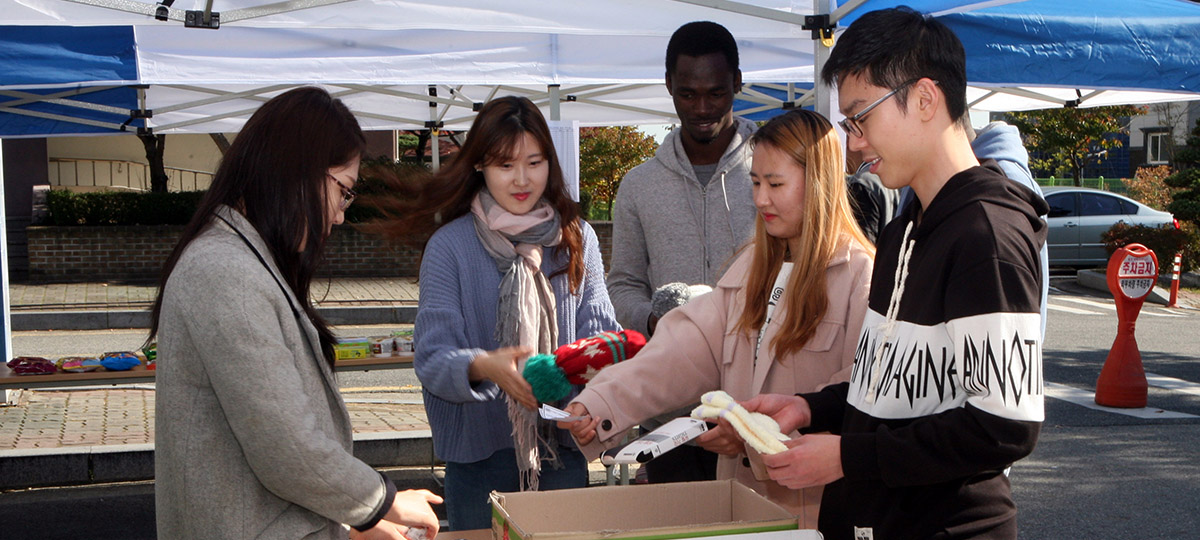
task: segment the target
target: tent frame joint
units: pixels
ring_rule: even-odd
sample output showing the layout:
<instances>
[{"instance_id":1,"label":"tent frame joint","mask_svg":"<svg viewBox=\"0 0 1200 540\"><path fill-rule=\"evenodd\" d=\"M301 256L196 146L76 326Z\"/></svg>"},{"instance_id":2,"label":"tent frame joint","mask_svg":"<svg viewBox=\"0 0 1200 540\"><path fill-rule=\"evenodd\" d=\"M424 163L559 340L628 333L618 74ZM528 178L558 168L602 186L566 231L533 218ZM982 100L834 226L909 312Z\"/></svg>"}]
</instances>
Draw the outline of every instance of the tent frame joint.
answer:
<instances>
[{"instance_id":1,"label":"tent frame joint","mask_svg":"<svg viewBox=\"0 0 1200 540\"><path fill-rule=\"evenodd\" d=\"M175 0L161 0L156 6L154 18L159 21L169 21L170 8L173 4Z\"/></svg>"},{"instance_id":2,"label":"tent frame joint","mask_svg":"<svg viewBox=\"0 0 1200 540\"><path fill-rule=\"evenodd\" d=\"M811 30L811 39L815 40L832 39L837 24L831 21L830 14L824 14L804 15L804 23L800 26L804 30Z\"/></svg>"},{"instance_id":3,"label":"tent frame joint","mask_svg":"<svg viewBox=\"0 0 1200 540\"><path fill-rule=\"evenodd\" d=\"M220 12L210 12L198 10L185 10L184 24L185 28L220 29Z\"/></svg>"}]
</instances>

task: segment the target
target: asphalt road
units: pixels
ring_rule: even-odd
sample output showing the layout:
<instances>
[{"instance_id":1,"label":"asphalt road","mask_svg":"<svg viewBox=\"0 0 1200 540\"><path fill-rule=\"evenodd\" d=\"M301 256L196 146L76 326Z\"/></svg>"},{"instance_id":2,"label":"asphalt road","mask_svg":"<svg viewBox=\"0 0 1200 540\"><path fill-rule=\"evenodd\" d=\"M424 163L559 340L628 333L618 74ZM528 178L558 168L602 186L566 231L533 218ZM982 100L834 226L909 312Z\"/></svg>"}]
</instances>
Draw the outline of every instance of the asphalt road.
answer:
<instances>
[{"instance_id":1,"label":"asphalt road","mask_svg":"<svg viewBox=\"0 0 1200 540\"><path fill-rule=\"evenodd\" d=\"M1175 390L1149 387L1148 407L1171 413L1191 414L1193 418L1145 419L1110 411L1096 410L1058 398L1046 399L1046 419L1034 454L1013 466L1011 480L1019 517L1020 539L1175 539L1200 538L1200 311L1168 310L1156 305L1145 305L1137 321L1135 334L1146 373L1187 382ZM1111 298L1071 286L1070 280L1053 280L1061 292L1051 291L1044 349L1045 381L1091 394L1117 333L1117 319Z\"/></svg>"},{"instance_id":2,"label":"asphalt road","mask_svg":"<svg viewBox=\"0 0 1200 540\"><path fill-rule=\"evenodd\" d=\"M1200 537L1200 406L1200 311L1170 310L1147 304L1138 320L1135 332L1145 370L1152 378L1147 418L1089 407L1095 383L1116 334L1117 322L1112 300L1056 278L1049 304L1047 335L1044 350L1047 418L1034 454L1013 466L1011 480L1019 514L1021 539L1175 539ZM0 538L153 538L153 489L150 483L33 490L0 494ZM21 332L14 334L14 346L20 354L66 354L62 350L96 351L129 348L140 343L145 332ZM398 388L418 390L410 369L344 374L342 388L355 392ZM338 329L371 333L385 327Z\"/></svg>"}]
</instances>

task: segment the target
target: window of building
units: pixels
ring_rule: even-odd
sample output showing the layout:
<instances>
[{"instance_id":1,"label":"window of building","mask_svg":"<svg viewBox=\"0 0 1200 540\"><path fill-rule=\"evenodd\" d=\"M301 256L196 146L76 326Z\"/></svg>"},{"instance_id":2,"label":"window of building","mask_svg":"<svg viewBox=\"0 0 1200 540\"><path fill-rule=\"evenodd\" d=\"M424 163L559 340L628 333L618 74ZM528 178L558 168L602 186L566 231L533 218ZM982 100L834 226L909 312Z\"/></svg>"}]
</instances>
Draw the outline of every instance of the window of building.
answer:
<instances>
[{"instance_id":1,"label":"window of building","mask_svg":"<svg viewBox=\"0 0 1200 540\"><path fill-rule=\"evenodd\" d=\"M1146 135L1147 163L1152 164L1166 164L1169 160L1169 146L1170 144L1169 133L1164 132L1160 133L1149 133Z\"/></svg>"}]
</instances>

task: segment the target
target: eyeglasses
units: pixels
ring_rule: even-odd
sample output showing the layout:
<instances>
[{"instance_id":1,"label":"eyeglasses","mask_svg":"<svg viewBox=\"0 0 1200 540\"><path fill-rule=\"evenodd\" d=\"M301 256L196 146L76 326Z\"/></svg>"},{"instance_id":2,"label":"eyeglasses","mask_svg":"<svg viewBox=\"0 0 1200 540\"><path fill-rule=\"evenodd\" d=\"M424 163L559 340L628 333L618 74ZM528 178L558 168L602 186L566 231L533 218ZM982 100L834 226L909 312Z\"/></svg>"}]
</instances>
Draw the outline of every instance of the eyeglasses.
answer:
<instances>
[{"instance_id":1,"label":"eyeglasses","mask_svg":"<svg viewBox=\"0 0 1200 540\"><path fill-rule=\"evenodd\" d=\"M340 209L344 210L350 206L357 197L357 193L352 189L348 187L331 174L327 174L328 178L334 181L342 190L342 197Z\"/></svg>"},{"instance_id":2,"label":"eyeglasses","mask_svg":"<svg viewBox=\"0 0 1200 540\"><path fill-rule=\"evenodd\" d=\"M919 81L920 77L904 83L889 92L854 115L839 121L839 124L846 133L858 137L863 137L863 132L860 122L868 113L901 90Z\"/></svg>"}]
</instances>

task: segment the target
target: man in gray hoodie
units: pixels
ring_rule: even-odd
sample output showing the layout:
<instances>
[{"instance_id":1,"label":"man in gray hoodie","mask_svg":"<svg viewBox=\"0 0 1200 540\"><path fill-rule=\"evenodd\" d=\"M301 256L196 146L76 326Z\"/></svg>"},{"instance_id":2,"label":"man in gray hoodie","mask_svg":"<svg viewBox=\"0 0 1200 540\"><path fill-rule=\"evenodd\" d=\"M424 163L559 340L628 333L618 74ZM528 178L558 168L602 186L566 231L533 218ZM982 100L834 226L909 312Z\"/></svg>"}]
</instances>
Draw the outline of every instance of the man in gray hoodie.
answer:
<instances>
[{"instance_id":1,"label":"man in gray hoodie","mask_svg":"<svg viewBox=\"0 0 1200 540\"><path fill-rule=\"evenodd\" d=\"M750 150L747 143L755 128L754 122L732 116L733 96L742 89L736 42L725 28L712 22L693 22L680 27L669 41L666 57L666 86L672 97L681 126L667 135L654 157L630 171L622 180L614 202L612 263L606 284L620 324L650 335L658 318L651 316L651 297L655 289L670 282L715 285L737 249L751 238L755 214L749 178Z\"/></svg>"},{"instance_id":2,"label":"man in gray hoodie","mask_svg":"<svg viewBox=\"0 0 1200 540\"><path fill-rule=\"evenodd\" d=\"M713 22L691 22L677 29L667 45L665 85L672 96L680 127L667 135L654 157L630 171L622 181L614 201L612 263L606 284L620 324L651 336L658 319L652 312L652 293L667 283L715 286L739 247L751 239L756 211L749 176L751 152L747 143L756 126L751 121L733 117L733 100L742 87L736 42L727 29ZM696 446L682 446L646 464L647 474L651 483L715 479L716 455ZM642 423L643 429L652 429L679 414L670 414Z\"/></svg>"}]
</instances>

